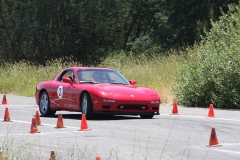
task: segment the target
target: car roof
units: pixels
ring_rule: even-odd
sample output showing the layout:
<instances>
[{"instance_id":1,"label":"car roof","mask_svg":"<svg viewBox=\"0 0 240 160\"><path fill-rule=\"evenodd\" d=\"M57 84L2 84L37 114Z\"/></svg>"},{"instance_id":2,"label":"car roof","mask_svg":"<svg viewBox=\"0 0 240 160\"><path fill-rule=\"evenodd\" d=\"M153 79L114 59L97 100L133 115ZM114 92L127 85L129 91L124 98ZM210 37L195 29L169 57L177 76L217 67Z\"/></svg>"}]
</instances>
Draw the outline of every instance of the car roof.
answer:
<instances>
[{"instance_id":1,"label":"car roof","mask_svg":"<svg viewBox=\"0 0 240 160\"><path fill-rule=\"evenodd\" d=\"M104 70L102 69L107 70L114 70L114 69L103 67L86 67L76 66L72 66L74 67L69 67L65 69L69 69L80 70L78 69L83 70L93 69L96 70Z\"/></svg>"}]
</instances>

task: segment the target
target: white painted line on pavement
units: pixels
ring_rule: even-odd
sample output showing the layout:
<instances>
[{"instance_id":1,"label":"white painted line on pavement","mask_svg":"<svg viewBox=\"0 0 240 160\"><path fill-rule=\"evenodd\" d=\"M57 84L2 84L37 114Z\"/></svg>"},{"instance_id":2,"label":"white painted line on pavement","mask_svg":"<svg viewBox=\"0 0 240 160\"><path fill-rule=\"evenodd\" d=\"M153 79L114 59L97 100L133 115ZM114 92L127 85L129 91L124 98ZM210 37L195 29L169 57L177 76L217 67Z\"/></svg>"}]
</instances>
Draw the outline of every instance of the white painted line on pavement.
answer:
<instances>
[{"instance_id":1,"label":"white painted line on pavement","mask_svg":"<svg viewBox=\"0 0 240 160\"><path fill-rule=\"evenodd\" d=\"M61 132L43 132L39 131L39 133L30 133L30 132L23 134L10 134L10 136L24 136L37 135L41 134L42 136L42 134L46 135L50 134L54 134L59 133L57 134L62 133L67 133L80 132L84 132L86 131L81 131L75 130L77 131L67 131L63 132L65 131ZM0 137L4 137L7 135L0 135Z\"/></svg>"},{"instance_id":2,"label":"white painted line on pavement","mask_svg":"<svg viewBox=\"0 0 240 160\"><path fill-rule=\"evenodd\" d=\"M219 145L225 145L223 146L229 145L227 146L234 145L240 145L240 143L224 143Z\"/></svg>"},{"instance_id":3,"label":"white painted line on pavement","mask_svg":"<svg viewBox=\"0 0 240 160\"><path fill-rule=\"evenodd\" d=\"M232 151L219 149L212 149L215 151L224 152L234 154L240 154L240 152L236 151Z\"/></svg>"},{"instance_id":4,"label":"white painted line on pavement","mask_svg":"<svg viewBox=\"0 0 240 160\"><path fill-rule=\"evenodd\" d=\"M31 104L25 105L17 105L11 104L1 105L0 103L0 106L7 106L5 107L10 106L37 106L39 105L35 104L29 105Z\"/></svg>"},{"instance_id":5,"label":"white painted line on pavement","mask_svg":"<svg viewBox=\"0 0 240 160\"><path fill-rule=\"evenodd\" d=\"M168 116L166 115L174 117L172 116L174 116L178 117L176 116L180 117L193 118L211 119L216 120L224 120L231 121L235 121L239 122L240 120L240 119L234 119L220 118L219 117L211 118L203 116L194 116L180 115L176 115L164 114L159 115L162 116L160 115L164 116Z\"/></svg>"},{"instance_id":6,"label":"white painted line on pavement","mask_svg":"<svg viewBox=\"0 0 240 160\"><path fill-rule=\"evenodd\" d=\"M202 147L192 147L195 148L206 150L212 149L214 151L223 152L233 154L240 154L240 151L234 151L228 150L218 149L221 148L223 146L227 146L225 145L230 146L228 145L236 146L240 145L240 143L222 143L218 145L222 145L220 146L214 146L210 147L212 146Z\"/></svg>"},{"instance_id":7,"label":"white painted line on pavement","mask_svg":"<svg viewBox=\"0 0 240 160\"><path fill-rule=\"evenodd\" d=\"M18 123L26 123L26 124L31 124L33 122L21 121L21 120L13 120L11 119L11 121L13 121L11 122L12 123L12 122L18 122ZM56 127L56 125L52 125L52 124L43 124L43 123L41 125L39 125L40 128L41 126L51 126L51 127ZM73 129L77 129L78 128L79 129L80 128L80 123L79 123L79 128L78 127L64 126L65 128L73 128ZM0 121L3 121L3 119L0 120ZM8 123L7 121L6 123ZM9 122L10 123L10 122Z\"/></svg>"}]
</instances>

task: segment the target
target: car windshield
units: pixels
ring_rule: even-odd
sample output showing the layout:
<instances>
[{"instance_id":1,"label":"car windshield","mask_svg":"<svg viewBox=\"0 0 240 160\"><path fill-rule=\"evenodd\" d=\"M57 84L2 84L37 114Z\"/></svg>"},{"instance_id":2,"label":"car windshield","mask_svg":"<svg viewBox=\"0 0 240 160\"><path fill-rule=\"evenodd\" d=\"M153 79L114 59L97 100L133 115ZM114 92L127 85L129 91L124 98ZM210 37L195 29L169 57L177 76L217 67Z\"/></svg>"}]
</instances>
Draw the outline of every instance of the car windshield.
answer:
<instances>
[{"instance_id":1,"label":"car windshield","mask_svg":"<svg viewBox=\"0 0 240 160\"><path fill-rule=\"evenodd\" d=\"M77 70L78 78L79 83L100 83L117 84L123 84L127 85L130 84L126 78L118 72L113 70L109 70L91 69L87 69L83 70Z\"/></svg>"}]
</instances>

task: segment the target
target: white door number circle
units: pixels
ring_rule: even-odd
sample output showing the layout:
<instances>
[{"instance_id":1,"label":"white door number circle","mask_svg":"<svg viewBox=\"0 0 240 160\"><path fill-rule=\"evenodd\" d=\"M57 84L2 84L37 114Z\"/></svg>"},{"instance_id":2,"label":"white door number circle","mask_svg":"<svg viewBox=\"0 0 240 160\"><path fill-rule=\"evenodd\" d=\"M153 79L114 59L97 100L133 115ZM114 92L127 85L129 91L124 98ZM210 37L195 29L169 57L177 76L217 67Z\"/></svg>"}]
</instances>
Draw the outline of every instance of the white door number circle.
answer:
<instances>
[{"instance_id":1,"label":"white door number circle","mask_svg":"<svg viewBox=\"0 0 240 160\"><path fill-rule=\"evenodd\" d=\"M59 86L57 90L57 94L59 98L62 98L63 94L63 86Z\"/></svg>"}]
</instances>

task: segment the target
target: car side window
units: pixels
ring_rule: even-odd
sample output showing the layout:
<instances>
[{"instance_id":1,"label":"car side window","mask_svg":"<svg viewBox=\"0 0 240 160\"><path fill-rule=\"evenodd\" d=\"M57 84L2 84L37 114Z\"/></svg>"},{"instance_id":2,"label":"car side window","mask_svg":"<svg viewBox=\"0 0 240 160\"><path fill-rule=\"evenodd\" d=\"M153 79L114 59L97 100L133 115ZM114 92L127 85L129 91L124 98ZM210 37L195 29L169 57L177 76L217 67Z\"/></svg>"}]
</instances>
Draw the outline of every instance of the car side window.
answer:
<instances>
[{"instance_id":1,"label":"car side window","mask_svg":"<svg viewBox=\"0 0 240 160\"><path fill-rule=\"evenodd\" d=\"M63 78L70 78L74 84L75 82L76 84L76 79L72 70L68 70L64 72L63 73L59 78L59 79L57 80L62 81Z\"/></svg>"}]
</instances>

